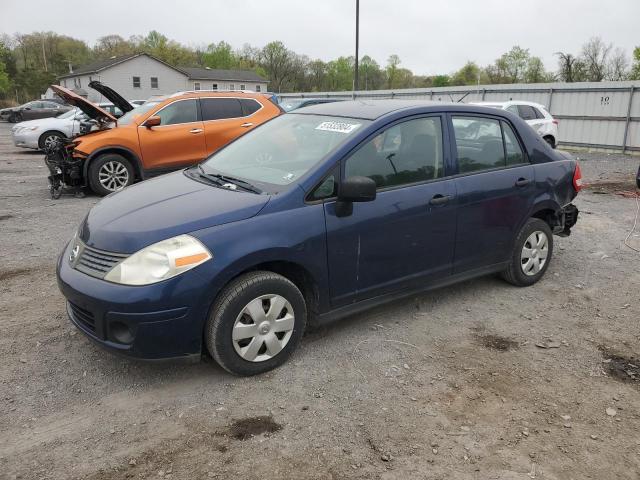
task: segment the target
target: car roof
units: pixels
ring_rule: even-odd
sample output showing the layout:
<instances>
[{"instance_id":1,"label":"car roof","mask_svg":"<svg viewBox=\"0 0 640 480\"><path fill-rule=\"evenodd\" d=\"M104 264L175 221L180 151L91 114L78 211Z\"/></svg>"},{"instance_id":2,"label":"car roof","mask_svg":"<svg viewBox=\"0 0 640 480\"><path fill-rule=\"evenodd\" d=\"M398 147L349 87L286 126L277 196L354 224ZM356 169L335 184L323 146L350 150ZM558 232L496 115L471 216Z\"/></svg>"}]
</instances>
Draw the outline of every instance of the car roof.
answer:
<instances>
[{"instance_id":1,"label":"car roof","mask_svg":"<svg viewBox=\"0 0 640 480\"><path fill-rule=\"evenodd\" d=\"M375 120L390 113L395 112L415 110L419 108L425 112L441 112L446 111L476 113L495 113L495 109L478 105L422 100L406 100L385 99L381 100L353 100L318 104L305 107L295 110L290 114L310 114L332 116L360 118L367 120Z\"/></svg>"},{"instance_id":2,"label":"car roof","mask_svg":"<svg viewBox=\"0 0 640 480\"><path fill-rule=\"evenodd\" d=\"M495 102L471 102L470 104L482 106L483 105L487 106L492 105L496 106L515 105L527 105L536 107L541 108L547 108L543 105L535 102L526 101L522 100L509 100L511 101Z\"/></svg>"},{"instance_id":3,"label":"car roof","mask_svg":"<svg viewBox=\"0 0 640 480\"><path fill-rule=\"evenodd\" d=\"M206 97L214 96L227 97L265 98L271 96L266 93L242 90L192 90L190 91L180 91L170 95L167 95L164 99L170 98L183 97L188 98L205 96Z\"/></svg>"}]
</instances>

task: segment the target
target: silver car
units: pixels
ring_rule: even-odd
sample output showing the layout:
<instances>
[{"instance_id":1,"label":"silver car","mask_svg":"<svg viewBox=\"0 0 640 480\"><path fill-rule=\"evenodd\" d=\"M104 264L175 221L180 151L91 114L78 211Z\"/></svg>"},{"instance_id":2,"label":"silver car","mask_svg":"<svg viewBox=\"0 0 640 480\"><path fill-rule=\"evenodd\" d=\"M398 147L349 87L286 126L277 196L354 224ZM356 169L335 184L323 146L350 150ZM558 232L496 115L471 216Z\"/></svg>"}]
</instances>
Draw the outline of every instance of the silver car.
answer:
<instances>
[{"instance_id":1,"label":"silver car","mask_svg":"<svg viewBox=\"0 0 640 480\"><path fill-rule=\"evenodd\" d=\"M73 109L57 117L40 119L21 122L12 127L12 134L14 145L18 147L42 150L53 143L59 138L72 138L80 133L80 124L90 120L83 112L76 108ZM99 103L100 107L118 117L122 115L121 111L111 103Z\"/></svg>"}]
</instances>

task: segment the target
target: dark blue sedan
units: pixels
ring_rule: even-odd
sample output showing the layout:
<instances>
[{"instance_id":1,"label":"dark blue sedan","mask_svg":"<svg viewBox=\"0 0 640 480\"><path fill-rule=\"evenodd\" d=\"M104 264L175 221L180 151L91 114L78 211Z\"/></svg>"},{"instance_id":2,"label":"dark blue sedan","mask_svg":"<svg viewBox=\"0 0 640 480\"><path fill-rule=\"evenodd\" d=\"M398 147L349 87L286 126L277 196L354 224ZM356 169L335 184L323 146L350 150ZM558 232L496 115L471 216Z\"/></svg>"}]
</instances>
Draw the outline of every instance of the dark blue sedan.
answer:
<instances>
[{"instance_id":1,"label":"dark blue sedan","mask_svg":"<svg viewBox=\"0 0 640 480\"><path fill-rule=\"evenodd\" d=\"M515 286L531 286L545 274L553 254L553 234L568 235L577 218L577 209L571 203L581 187L580 169L574 160L550 148L524 121L506 111L476 106L409 101L336 102L308 107L274 119L228 145L197 166L135 185L102 200L91 210L58 260L57 273L71 321L93 341L123 354L148 359L200 356L204 347L223 368L238 375L262 373L283 363L298 345L306 326L340 318L392 299L482 275L498 273Z\"/></svg>"}]
</instances>

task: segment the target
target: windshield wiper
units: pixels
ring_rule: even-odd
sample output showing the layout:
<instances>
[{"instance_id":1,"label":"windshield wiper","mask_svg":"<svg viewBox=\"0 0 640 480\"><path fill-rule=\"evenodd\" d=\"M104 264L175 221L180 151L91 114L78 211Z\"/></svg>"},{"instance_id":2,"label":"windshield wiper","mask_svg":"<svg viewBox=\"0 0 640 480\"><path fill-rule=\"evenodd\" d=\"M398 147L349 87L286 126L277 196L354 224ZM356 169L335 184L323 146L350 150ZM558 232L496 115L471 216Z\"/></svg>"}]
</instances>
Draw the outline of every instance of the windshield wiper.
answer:
<instances>
[{"instance_id":1,"label":"windshield wiper","mask_svg":"<svg viewBox=\"0 0 640 480\"><path fill-rule=\"evenodd\" d=\"M236 185L247 191L258 194L262 194L262 190L261 190L250 183L240 179L233 177L220 174L209 173L205 171L203 167L199 163L198 168L201 176L213 181L215 183L220 186L223 186L228 183Z\"/></svg>"}]
</instances>

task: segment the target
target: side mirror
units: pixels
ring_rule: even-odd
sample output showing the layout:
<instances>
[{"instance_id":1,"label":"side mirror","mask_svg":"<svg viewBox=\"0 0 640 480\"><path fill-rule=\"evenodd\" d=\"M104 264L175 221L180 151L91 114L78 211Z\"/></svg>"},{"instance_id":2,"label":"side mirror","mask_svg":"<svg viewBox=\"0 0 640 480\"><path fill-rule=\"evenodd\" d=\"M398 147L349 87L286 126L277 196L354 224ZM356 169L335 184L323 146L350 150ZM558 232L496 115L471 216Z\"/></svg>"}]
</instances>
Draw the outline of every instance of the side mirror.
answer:
<instances>
[{"instance_id":1,"label":"side mirror","mask_svg":"<svg viewBox=\"0 0 640 480\"><path fill-rule=\"evenodd\" d=\"M342 181L338 189L338 200L346 202L366 202L375 200L376 196L376 184L374 180L368 177L360 176L353 176Z\"/></svg>"},{"instance_id":2,"label":"side mirror","mask_svg":"<svg viewBox=\"0 0 640 480\"><path fill-rule=\"evenodd\" d=\"M145 121L143 125L147 128L149 128L161 125L161 117L157 116L151 116Z\"/></svg>"},{"instance_id":3,"label":"side mirror","mask_svg":"<svg viewBox=\"0 0 640 480\"><path fill-rule=\"evenodd\" d=\"M31 107L27 107L29 106L25 107L24 106L23 110L31 110Z\"/></svg>"},{"instance_id":4,"label":"side mirror","mask_svg":"<svg viewBox=\"0 0 640 480\"><path fill-rule=\"evenodd\" d=\"M336 216L342 217L351 215L353 210L353 202L366 202L375 200L376 196L376 184L374 180L368 177L360 176L354 176L346 179L341 182L338 188L338 193L336 205Z\"/></svg>"}]
</instances>

